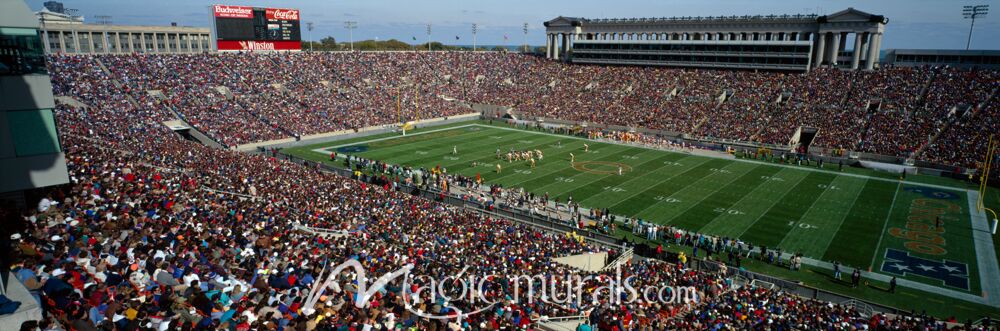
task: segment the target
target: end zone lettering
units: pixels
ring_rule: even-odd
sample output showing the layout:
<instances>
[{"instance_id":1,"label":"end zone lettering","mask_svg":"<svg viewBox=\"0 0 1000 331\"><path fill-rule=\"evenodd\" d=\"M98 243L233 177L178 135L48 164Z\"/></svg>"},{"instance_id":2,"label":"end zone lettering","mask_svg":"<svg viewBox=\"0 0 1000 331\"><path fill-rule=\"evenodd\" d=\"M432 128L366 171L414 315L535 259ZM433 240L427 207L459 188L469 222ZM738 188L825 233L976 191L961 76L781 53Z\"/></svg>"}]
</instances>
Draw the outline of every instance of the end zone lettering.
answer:
<instances>
[{"instance_id":1,"label":"end zone lettering","mask_svg":"<svg viewBox=\"0 0 1000 331\"><path fill-rule=\"evenodd\" d=\"M947 254L946 245L946 240L941 236L945 231L945 221L952 219L944 215L948 213L960 213L962 208L953 203L943 200L922 198L913 200L905 228L899 228L895 227L888 229L888 233L894 237L909 240L902 245L909 251L931 255L942 255ZM941 226L937 226L936 221L939 217L942 222Z\"/></svg>"}]
</instances>

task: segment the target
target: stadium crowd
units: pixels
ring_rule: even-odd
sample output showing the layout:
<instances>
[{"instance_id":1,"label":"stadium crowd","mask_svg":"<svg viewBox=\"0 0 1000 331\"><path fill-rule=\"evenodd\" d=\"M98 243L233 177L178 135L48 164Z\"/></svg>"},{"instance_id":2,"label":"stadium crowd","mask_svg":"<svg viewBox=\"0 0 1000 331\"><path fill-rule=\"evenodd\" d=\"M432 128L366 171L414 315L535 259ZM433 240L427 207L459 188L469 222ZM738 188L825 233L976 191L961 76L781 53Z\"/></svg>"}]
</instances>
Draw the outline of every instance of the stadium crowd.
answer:
<instances>
[{"instance_id":1,"label":"stadium crowd","mask_svg":"<svg viewBox=\"0 0 1000 331\"><path fill-rule=\"evenodd\" d=\"M814 146L911 158L937 134L972 125L964 110L986 106L1000 87L1000 74L990 70L964 70L947 67L888 67L869 72L819 69L806 73L791 73L568 65L530 56L487 52L473 54L455 53L371 52L367 53L251 54L212 54L173 56L119 55L84 58L55 56L52 61L81 73L98 73L111 78L139 102L173 111L226 146L460 114L469 111L454 101L510 106L521 113L532 116L662 130L724 140L783 145L788 144L800 126L819 128ZM931 147L921 158L951 165L966 166L960 155ZM942 134L937 145L953 146L956 134ZM997 119L979 116L980 125L993 125Z\"/></svg>"},{"instance_id":2,"label":"stadium crowd","mask_svg":"<svg viewBox=\"0 0 1000 331\"><path fill-rule=\"evenodd\" d=\"M411 119L454 115L463 110L440 96L475 102L506 104L533 115L715 135L720 138L753 141L784 113L850 104L853 94L830 87L831 82L849 90L853 80L831 70L805 75L560 65L527 56L487 53L356 53L348 54L51 56L49 62L55 95L74 97L84 105L59 104L57 118L72 183L52 191L14 227L15 276L35 294L47 313L39 328L86 330L267 330L484 330L531 329L547 317L585 315L600 330L719 329L852 329L941 328L945 325L930 318L867 317L851 308L758 287L734 287L729 270L692 270L683 263L637 262L624 264L621 272L641 285L693 286L700 302L673 306L654 302L619 303L594 299L600 284L594 280L585 283L580 305L510 297L518 271L551 280L568 273L606 279L613 271L586 273L555 262L554 257L609 250L573 237L543 232L508 220L488 217L407 194L408 183L386 175L402 171L382 164L380 175L344 178L267 155L254 155L206 147L178 136L160 123L179 116L226 146L394 122L401 116ZM313 308L306 305L328 269L348 259L360 262L366 274L380 276L412 263L414 274L438 279L467 272L479 276L501 274L485 283L485 296L499 303L493 306L448 301L427 291L395 281L367 296L355 270L338 273ZM908 106L916 104L939 113L947 104L985 98L987 87L955 99L935 97L933 101L892 101L891 111L938 120ZM927 69L929 84L982 84L985 73L956 73L946 69ZM995 122L996 101L965 117ZM449 315L488 308L461 321L426 318L419 314ZM396 100L412 105L407 115L395 114ZM951 125L955 131L966 130L963 117ZM357 308L352 302L363 295L369 303ZM717 122L716 110L733 115ZM873 128L871 118L851 117ZM787 105L766 105L780 96ZM832 126L840 120L818 116ZM785 139L778 133L768 133L768 139ZM911 134L887 129L889 135Z\"/></svg>"}]
</instances>

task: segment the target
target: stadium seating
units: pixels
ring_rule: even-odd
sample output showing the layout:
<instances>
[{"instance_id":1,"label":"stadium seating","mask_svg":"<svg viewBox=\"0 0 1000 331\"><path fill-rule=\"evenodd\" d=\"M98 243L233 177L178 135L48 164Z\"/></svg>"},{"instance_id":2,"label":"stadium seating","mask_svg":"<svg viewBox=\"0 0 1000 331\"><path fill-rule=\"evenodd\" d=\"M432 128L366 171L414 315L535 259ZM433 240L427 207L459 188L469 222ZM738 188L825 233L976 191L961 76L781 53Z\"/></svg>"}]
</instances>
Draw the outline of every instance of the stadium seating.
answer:
<instances>
[{"instance_id":1,"label":"stadium seating","mask_svg":"<svg viewBox=\"0 0 1000 331\"><path fill-rule=\"evenodd\" d=\"M88 106L59 105L57 117L72 184L54 192L25 217L27 225L16 242L19 278L38 280L49 312L77 329L99 326L115 329L143 328L328 329L456 329L495 330L531 327L545 317L584 315L602 330L746 328L785 329L937 328L945 325L931 317L893 318L882 315L868 317L850 307L802 298L781 291L757 287L733 287L726 271L693 270L680 263L634 262L622 270L642 284L695 286L702 301L693 305L591 303L588 293L582 306L503 300L495 307L455 325L416 316L403 303L409 291L394 284L372 296L372 304L359 308L349 304L358 288L347 275L318 302L316 315L305 316L301 307L324 267L352 258L360 261L369 275L381 275L413 262L416 275L455 275L466 267L475 275L506 274L490 282L490 299L504 299L519 270L555 275L577 272L552 262L553 257L600 250L572 238L538 231L503 219L487 218L400 192L398 186L375 176L355 181L272 157L214 149L181 138L159 123L179 116L227 146L396 121L394 88L411 89L406 98L419 98L422 118L462 113L440 95L478 102L510 105L532 115L623 125L635 125L743 141L782 142L797 123L819 126L851 138L831 137L822 140L826 146L859 146L896 155L910 153L942 121L945 133L926 151L932 161L966 165L984 143L981 137L961 145L945 143L980 131L976 124L997 128L997 98L963 117L947 114L951 104L986 102L997 87L996 73L947 69L885 69L868 74L822 70L804 75L617 67L568 66L527 56L490 53L352 53L347 54L151 56L50 56L54 94L74 97ZM448 314L444 303L424 294L416 305L419 311ZM300 225L349 232L345 237L329 237L296 230ZM884 110L853 109L880 97ZM915 97L912 92L929 83L927 97ZM778 94L791 93L790 104L777 104ZM453 303L465 312L480 307ZM900 127L900 115L916 126ZM649 137L641 137L650 144L668 143ZM859 77L874 81L854 87ZM903 76L924 82L896 82ZM147 93L159 89L163 98Z\"/></svg>"}]
</instances>

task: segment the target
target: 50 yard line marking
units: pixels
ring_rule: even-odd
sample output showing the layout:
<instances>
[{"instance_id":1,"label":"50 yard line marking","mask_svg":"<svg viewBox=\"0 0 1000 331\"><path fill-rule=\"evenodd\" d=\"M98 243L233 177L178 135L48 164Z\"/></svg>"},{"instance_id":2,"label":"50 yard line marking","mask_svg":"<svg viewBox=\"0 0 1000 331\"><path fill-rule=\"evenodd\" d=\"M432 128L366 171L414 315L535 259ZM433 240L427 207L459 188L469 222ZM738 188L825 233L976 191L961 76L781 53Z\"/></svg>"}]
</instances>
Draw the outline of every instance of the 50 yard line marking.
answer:
<instances>
[{"instance_id":1,"label":"50 yard line marking","mask_svg":"<svg viewBox=\"0 0 1000 331\"><path fill-rule=\"evenodd\" d=\"M902 184L902 182L899 182L895 191L892 202L889 209L883 225L883 228L880 234L879 239L876 245L875 251L870 262L869 270L872 270L878 254L881 244L882 240L884 237L887 226L892 214L897 197Z\"/></svg>"}]
</instances>

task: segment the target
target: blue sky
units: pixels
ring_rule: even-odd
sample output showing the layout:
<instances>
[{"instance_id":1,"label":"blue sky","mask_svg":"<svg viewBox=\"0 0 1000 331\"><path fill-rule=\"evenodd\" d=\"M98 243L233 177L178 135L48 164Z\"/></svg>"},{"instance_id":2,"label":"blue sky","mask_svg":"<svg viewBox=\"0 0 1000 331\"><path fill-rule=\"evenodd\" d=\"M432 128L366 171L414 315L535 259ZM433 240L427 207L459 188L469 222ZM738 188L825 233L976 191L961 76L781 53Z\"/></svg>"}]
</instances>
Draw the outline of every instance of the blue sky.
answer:
<instances>
[{"instance_id":1,"label":"blue sky","mask_svg":"<svg viewBox=\"0 0 1000 331\"><path fill-rule=\"evenodd\" d=\"M533 45L544 45L544 21L561 15L591 18L736 15L813 13L828 14L850 7L890 18L882 48L964 49L970 22L962 18L961 9L963 5L990 3L995 1L935 0L682 0L443 0L243 0L177 0L163 1L141 0L64 0L65 7L76 9L93 23L93 15L110 15L114 24L167 25L171 22L189 26L209 26L208 6L215 3L301 9L303 21L313 21L316 27L312 33L302 30L303 38L315 40L325 36L333 36L339 41L348 41L348 33L343 27L345 21L357 21L359 26L354 32L354 39L397 39L409 42L416 36L418 42L427 41L426 24L432 24L431 40L452 44L472 44L471 23L479 24L477 39L480 45L522 44L523 40L522 23L529 23L528 42ZM1000 49L1000 12L996 12L977 20L972 42L972 49ZM45 0L26 0L33 10L39 10Z\"/></svg>"}]
</instances>

